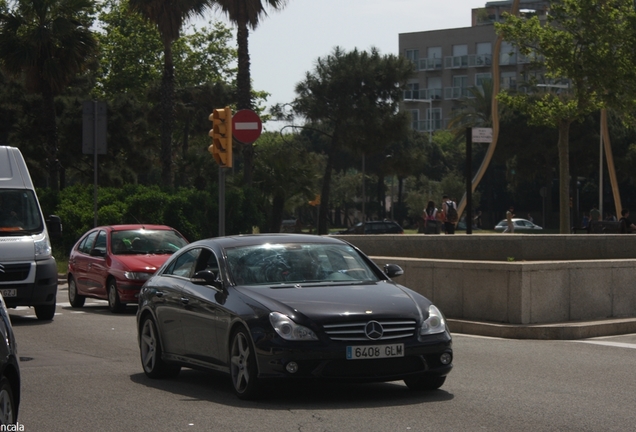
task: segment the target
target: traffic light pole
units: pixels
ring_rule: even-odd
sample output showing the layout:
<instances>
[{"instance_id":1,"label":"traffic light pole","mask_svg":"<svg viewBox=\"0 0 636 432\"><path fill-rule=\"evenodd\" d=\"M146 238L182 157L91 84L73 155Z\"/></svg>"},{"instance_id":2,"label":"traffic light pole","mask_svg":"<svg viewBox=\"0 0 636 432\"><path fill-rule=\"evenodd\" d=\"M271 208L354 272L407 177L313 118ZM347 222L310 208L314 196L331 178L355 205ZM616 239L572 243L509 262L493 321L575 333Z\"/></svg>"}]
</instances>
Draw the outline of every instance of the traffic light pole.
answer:
<instances>
[{"instance_id":1,"label":"traffic light pole","mask_svg":"<svg viewBox=\"0 0 636 432\"><path fill-rule=\"evenodd\" d=\"M219 166L219 215L218 219L219 223L219 237L225 236L225 190L226 168Z\"/></svg>"}]
</instances>

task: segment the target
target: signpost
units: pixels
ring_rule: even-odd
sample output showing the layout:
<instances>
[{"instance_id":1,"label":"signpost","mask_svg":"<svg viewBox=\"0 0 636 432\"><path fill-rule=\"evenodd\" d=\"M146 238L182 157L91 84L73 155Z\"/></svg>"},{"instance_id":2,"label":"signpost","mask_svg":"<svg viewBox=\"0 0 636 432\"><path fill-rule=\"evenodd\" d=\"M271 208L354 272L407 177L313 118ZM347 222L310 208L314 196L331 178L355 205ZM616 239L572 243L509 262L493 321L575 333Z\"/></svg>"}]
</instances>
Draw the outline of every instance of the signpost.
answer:
<instances>
[{"instance_id":1,"label":"signpost","mask_svg":"<svg viewBox=\"0 0 636 432\"><path fill-rule=\"evenodd\" d=\"M100 101L83 101L83 140L82 144L83 150L83 154L92 154L94 158L94 226L97 226L97 194L98 154L107 154L107 106L106 102Z\"/></svg>"},{"instance_id":2,"label":"signpost","mask_svg":"<svg viewBox=\"0 0 636 432\"><path fill-rule=\"evenodd\" d=\"M492 128L467 128L466 131L466 194L466 234L472 234L473 213L472 208L472 143L488 143L492 142L492 138L493 132Z\"/></svg>"},{"instance_id":3,"label":"signpost","mask_svg":"<svg viewBox=\"0 0 636 432\"><path fill-rule=\"evenodd\" d=\"M259 116L254 111L247 109L237 111L232 118L232 133L234 138L239 142L245 144L251 144L257 140L261 134L262 130L262 122Z\"/></svg>"}]
</instances>

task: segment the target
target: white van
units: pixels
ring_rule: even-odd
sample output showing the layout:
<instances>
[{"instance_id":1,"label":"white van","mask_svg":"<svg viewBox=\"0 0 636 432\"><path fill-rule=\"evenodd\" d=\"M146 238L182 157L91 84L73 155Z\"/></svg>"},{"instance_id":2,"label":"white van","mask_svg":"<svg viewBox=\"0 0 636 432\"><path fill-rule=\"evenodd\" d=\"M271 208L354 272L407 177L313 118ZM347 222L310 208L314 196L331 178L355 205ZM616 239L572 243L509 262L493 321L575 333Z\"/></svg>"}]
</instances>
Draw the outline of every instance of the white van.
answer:
<instances>
[{"instance_id":1,"label":"white van","mask_svg":"<svg viewBox=\"0 0 636 432\"><path fill-rule=\"evenodd\" d=\"M57 287L57 269L56 262L52 254L49 232L61 235L61 223L57 216L49 217L49 230L43 216L27 166L18 148L0 145L0 289L7 307L26 306L33 306L38 320L51 320L55 314Z\"/></svg>"}]
</instances>

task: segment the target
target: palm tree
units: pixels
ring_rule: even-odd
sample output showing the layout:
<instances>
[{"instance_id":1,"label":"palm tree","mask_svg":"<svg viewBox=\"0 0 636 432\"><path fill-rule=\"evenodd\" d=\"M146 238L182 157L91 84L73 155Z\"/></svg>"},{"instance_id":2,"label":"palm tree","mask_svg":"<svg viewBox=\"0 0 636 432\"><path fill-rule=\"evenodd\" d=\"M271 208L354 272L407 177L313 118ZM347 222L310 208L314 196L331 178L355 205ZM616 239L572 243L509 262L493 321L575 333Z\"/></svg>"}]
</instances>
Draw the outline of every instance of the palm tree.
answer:
<instances>
[{"instance_id":1,"label":"palm tree","mask_svg":"<svg viewBox=\"0 0 636 432\"><path fill-rule=\"evenodd\" d=\"M212 0L237 26L238 65L237 82L237 109L252 109L252 103L250 69L250 59L248 46L249 28L256 29L262 17L266 15L265 5L275 10L281 10L285 5L287 0ZM247 185L252 185L253 146L249 144L243 148L244 168L244 180Z\"/></svg>"},{"instance_id":2,"label":"palm tree","mask_svg":"<svg viewBox=\"0 0 636 432\"><path fill-rule=\"evenodd\" d=\"M35 114L41 119L41 130L46 142L45 152L49 170L49 185L54 191L59 191L58 140L54 97L65 90L73 78L87 69L89 61L96 51L97 47L96 39L90 29L92 22L91 13L94 7L93 0L17 0L11 9L3 10L0 14L0 64L7 73L24 81L25 87L29 92L41 95L42 99L41 111Z\"/></svg>"},{"instance_id":3,"label":"palm tree","mask_svg":"<svg viewBox=\"0 0 636 432\"><path fill-rule=\"evenodd\" d=\"M204 11L211 6L212 0L129 0L131 10L140 14L145 18L156 25L164 47L164 67L161 86L161 149L162 179L164 186L171 187L173 183L172 166L172 136L174 120L174 89L175 85L173 56L172 55L172 44L179 39L182 26L186 20L197 15L203 15Z\"/></svg>"}]
</instances>

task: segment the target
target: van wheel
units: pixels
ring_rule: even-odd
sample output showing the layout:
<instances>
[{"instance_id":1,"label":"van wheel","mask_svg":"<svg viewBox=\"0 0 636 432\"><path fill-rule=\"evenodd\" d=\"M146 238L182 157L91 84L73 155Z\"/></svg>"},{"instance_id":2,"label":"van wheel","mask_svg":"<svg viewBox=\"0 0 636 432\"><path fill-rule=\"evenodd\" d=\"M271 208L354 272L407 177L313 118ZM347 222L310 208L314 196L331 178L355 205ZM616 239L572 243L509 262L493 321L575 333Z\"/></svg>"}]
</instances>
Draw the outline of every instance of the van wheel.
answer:
<instances>
[{"instance_id":1,"label":"van wheel","mask_svg":"<svg viewBox=\"0 0 636 432\"><path fill-rule=\"evenodd\" d=\"M108 303L110 311L114 313L119 313L124 309L124 305L121 303L119 295L117 291L117 287L115 279L109 279L108 284Z\"/></svg>"},{"instance_id":2,"label":"van wheel","mask_svg":"<svg viewBox=\"0 0 636 432\"><path fill-rule=\"evenodd\" d=\"M68 282L68 292L69 302L73 308L80 308L84 305L86 297L78 294L76 282L72 276L70 276Z\"/></svg>"},{"instance_id":3,"label":"van wheel","mask_svg":"<svg viewBox=\"0 0 636 432\"><path fill-rule=\"evenodd\" d=\"M36 316L39 320L52 320L55 314L56 306L55 302L54 304L48 305L40 305L34 307Z\"/></svg>"}]
</instances>

